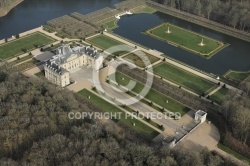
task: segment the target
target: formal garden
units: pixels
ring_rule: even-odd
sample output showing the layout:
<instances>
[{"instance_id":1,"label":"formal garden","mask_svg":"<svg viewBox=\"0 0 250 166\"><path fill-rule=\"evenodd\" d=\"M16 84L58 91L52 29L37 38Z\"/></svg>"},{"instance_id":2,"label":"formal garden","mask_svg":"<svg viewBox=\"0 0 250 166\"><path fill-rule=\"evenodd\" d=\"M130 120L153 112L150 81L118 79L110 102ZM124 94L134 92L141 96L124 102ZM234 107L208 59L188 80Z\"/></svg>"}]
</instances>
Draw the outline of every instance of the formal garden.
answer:
<instances>
[{"instance_id":1,"label":"formal garden","mask_svg":"<svg viewBox=\"0 0 250 166\"><path fill-rule=\"evenodd\" d=\"M129 61L142 68L146 68L145 67L158 61L159 60L161 59L149 54L141 51L136 51L138 52L133 52L123 57L124 59Z\"/></svg>"},{"instance_id":2,"label":"formal garden","mask_svg":"<svg viewBox=\"0 0 250 166\"><path fill-rule=\"evenodd\" d=\"M224 77L235 82L239 83L243 81L248 77L250 76L250 72L243 72L230 70L230 71L225 74Z\"/></svg>"},{"instance_id":3,"label":"formal garden","mask_svg":"<svg viewBox=\"0 0 250 166\"><path fill-rule=\"evenodd\" d=\"M175 83L192 91L198 94L205 94L217 87L217 85L196 75L171 64L164 62L154 67L154 73L162 77Z\"/></svg>"},{"instance_id":4,"label":"formal garden","mask_svg":"<svg viewBox=\"0 0 250 166\"><path fill-rule=\"evenodd\" d=\"M107 51L109 52L116 56L119 56L132 51L134 48L130 46L128 46L121 42L104 35L97 35L97 36L87 39L86 41L91 44L95 46L104 50L108 49L112 47L115 49L109 50ZM121 45L125 46L127 51L120 51L118 50L122 48L120 47L113 47L116 46L121 46Z\"/></svg>"},{"instance_id":5,"label":"formal garden","mask_svg":"<svg viewBox=\"0 0 250 166\"><path fill-rule=\"evenodd\" d=\"M166 42L167 43L172 45L186 50L201 56L205 58L210 58L229 44L224 43L208 37L197 33L177 26L169 23L164 23L146 31L146 35L147 34L153 37Z\"/></svg>"},{"instance_id":6,"label":"formal garden","mask_svg":"<svg viewBox=\"0 0 250 166\"><path fill-rule=\"evenodd\" d=\"M39 32L35 32L26 36L4 43L0 45L0 59L6 59L23 54L32 50L43 46L54 42L56 40L44 34Z\"/></svg>"},{"instance_id":7,"label":"formal garden","mask_svg":"<svg viewBox=\"0 0 250 166\"><path fill-rule=\"evenodd\" d=\"M152 103L154 103L171 112L177 112L181 113L182 116L186 114L190 109L173 99L151 88L145 97L145 98L153 102L151 103L147 103L151 106L155 105ZM118 83L118 84L126 87L129 83L131 81L135 81L136 83L135 87L127 87L137 94L139 94L143 89L145 85L142 84L126 75L122 73L118 72L117 71L114 75L110 75L109 78Z\"/></svg>"},{"instance_id":8,"label":"formal garden","mask_svg":"<svg viewBox=\"0 0 250 166\"><path fill-rule=\"evenodd\" d=\"M225 101L226 97L229 93L229 89L228 89L224 87L223 87L216 92L210 96L209 95L209 99L219 104L220 104L224 103L222 102Z\"/></svg>"},{"instance_id":9,"label":"formal garden","mask_svg":"<svg viewBox=\"0 0 250 166\"><path fill-rule=\"evenodd\" d=\"M113 119L115 122L122 123L132 128L136 131L141 133L152 139L158 135L159 133L145 124L138 120L134 118L128 116L128 118L126 118L125 112L120 109L112 104L103 99L99 97L93 93L85 89L84 89L79 92L78 93L85 97L87 99L93 104L107 112L115 114L116 113L117 113L121 114L120 119Z\"/></svg>"}]
</instances>

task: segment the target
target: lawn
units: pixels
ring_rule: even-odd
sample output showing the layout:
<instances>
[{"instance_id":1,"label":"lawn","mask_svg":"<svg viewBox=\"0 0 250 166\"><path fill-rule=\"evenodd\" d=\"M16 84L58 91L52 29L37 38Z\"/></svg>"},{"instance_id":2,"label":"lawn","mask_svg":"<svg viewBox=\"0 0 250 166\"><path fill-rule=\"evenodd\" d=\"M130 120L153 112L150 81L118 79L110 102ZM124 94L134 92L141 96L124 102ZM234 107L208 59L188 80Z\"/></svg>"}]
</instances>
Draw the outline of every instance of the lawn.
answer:
<instances>
[{"instance_id":1,"label":"lawn","mask_svg":"<svg viewBox=\"0 0 250 166\"><path fill-rule=\"evenodd\" d=\"M104 26L106 29L111 30L112 30L118 27L117 23L118 21L118 19L117 19L114 17L110 19L106 21L105 20Z\"/></svg>"},{"instance_id":2,"label":"lawn","mask_svg":"<svg viewBox=\"0 0 250 166\"><path fill-rule=\"evenodd\" d=\"M138 12L138 14L141 13L147 13L151 14L156 12L157 10L151 7L147 6L146 6L134 12L137 14Z\"/></svg>"},{"instance_id":3,"label":"lawn","mask_svg":"<svg viewBox=\"0 0 250 166\"><path fill-rule=\"evenodd\" d=\"M17 57L17 60L13 61L7 64L14 65L15 65L22 62L27 61L28 61L28 60L33 58L33 55L27 55L27 56L20 58Z\"/></svg>"},{"instance_id":4,"label":"lawn","mask_svg":"<svg viewBox=\"0 0 250 166\"><path fill-rule=\"evenodd\" d=\"M134 64L140 67L144 68L149 65L154 63L159 60L159 58L154 56L141 51L138 51L134 53L131 53L127 55L124 57L122 57L126 60L132 61Z\"/></svg>"},{"instance_id":5,"label":"lawn","mask_svg":"<svg viewBox=\"0 0 250 166\"><path fill-rule=\"evenodd\" d=\"M205 58L209 58L228 45L229 44L223 44L225 43L213 39L188 30L182 28L169 23L165 23L153 28L146 31L147 34L156 38L164 41L168 43L177 47L179 47L186 50L199 55ZM203 46L199 45L202 41L203 39ZM171 33L166 33L168 32L168 27L170 32Z\"/></svg>"},{"instance_id":6,"label":"lawn","mask_svg":"<svg viewBox=\"0 0 250 166\"><path fill-rule=\"evenodd\" d=\"M241 82L247 78L249 75L250 77L250 72L243 72L233 71L229 71L224 77L233 81L241 83L239 82Z\"/></svg>"},{"instance_id":7,"label":"lawn","mask_svg":"<svg viewBox=\"0 0 250 166\"><path fill-rule=\"evenodd\" d=\"M125 44L121 42L104 35L98 35L98 36L88 39L87 42L89 42L89 43L94 45L100 48L105 50L110 48L114 46L122 45L126 45ZM132 46L128 46L126 47L127 51L119 51L120 48L118 47L114 48L114 51L109 51L111 50L107 51L117 56L121 55L128 52L132 51L134 48L130 47Z\"/></svg>"},{"instance_id":8,"label":"lawn","mask_svg":"<svg viewBox=\"0 0 250 166\"><path fill-rule=\"evenodd\" d=\"M6 59L29 51L36 48L35 46L40 46L48 44L54 42L55 40L50 37L38 32L31 34L20 38L6 43L0 45L0 58L2 59Z\"/></svg>"},{"instance_id":9,"label":"lawn","mask_svg":"<svg viewBox=\"0 0 250 166\"><path fill-rule=\"evenodd\" d=\"M110 113L114 113L113 114L120 112L118 113L121 113L121 118L119 119L115 119L119 122L120 121L125 124L129 126L138 132L142 133L151 139L152 139L158 135L159 133L150 127L138 120L137 119L128 117L126 120L126 117L125 112L124 112L120 109L103 99L99 97L91 92L85 89L84 89L79 92L77 92L86 98L89 99L92 103ZM132 125L135 123L135 126ZM89 98L90 95L90 100Z\"/></svg>"},{"instance_id":10,"label":"lawn","mask_svg":"<svg viewBox=\"0 0 250 166\"><path fill-rule=\"evenodd\" d=\"M226 96L229 92L230 91L226 88L222 88L216 92L212 95L210 97L211 100L219 104L220 104L225 100Z\"/></svg>"},{"instance_id":11,"label":"lawn","mask_svg":"<svg viewBox=\"0 0 250 166\"><path fill-rule=\"evenodd\" d=\"M147 99L152 101L152 102L157 104L172 112L177 112L181 113L182 116L187 113L190 109L186 107L180 103L158 92L152 89L151 89L145 97ZM115 77L114 79L114 75L110 75L110 78L114 80L116 79L116 82L121 85L123 86L127 86L130 81L136 81L129 77L119 72L117 72L115 73ZM138 82L136 82L136 84L134 88L130 87L127 87L136 93L140 93L141 91L144 87L145 86Z\"/></svg>"},{"instance_id":12,"label":"lawn","mask_svg":"<svg viewBox=\"0 0 250 166\"><path fill-rule=\"evenodd\" d=\"M188 89L198 94L206 93L207 92L216 86L215 84L196 75L184 70L177 67L168 63L162 63L154 67L154 73L162 77Z\"/></svg>"}]
</instances>

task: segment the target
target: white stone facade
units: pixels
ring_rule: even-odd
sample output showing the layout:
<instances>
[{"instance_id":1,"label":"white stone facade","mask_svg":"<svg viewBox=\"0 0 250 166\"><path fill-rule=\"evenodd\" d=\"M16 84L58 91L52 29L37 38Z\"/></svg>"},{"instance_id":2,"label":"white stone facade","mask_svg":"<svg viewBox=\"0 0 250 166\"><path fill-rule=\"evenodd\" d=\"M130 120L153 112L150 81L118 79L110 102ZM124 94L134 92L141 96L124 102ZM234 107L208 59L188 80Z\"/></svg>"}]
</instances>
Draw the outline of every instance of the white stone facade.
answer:
<instances>
[{"instance_id":1,"label":"white stone facade","mask_svg":"<svg viewBox=\"0 0 250 166\"><path fill-rule=\"evenodd\" d=\"M205 111L199 110L195 113L195 119L196 121L200 120L200 123L202 123L206 121L206 119L207 113Z\"/></svg>"},{"instance_id":2,"label":"white stone facade","mask_svg":"<svg viewBox=\"0 0 250 166\"><path fill-rule=\"evenodd\" d=\"M70 71L71 71L80 67L85 66L93 68L94 70L98 70L103 67L103 55L93 48L88 46L78 46L71 49L69 45L63 45L57 49L57 55L53 56L50 60L46 61L44 67L45 73L45 77L50 81L55 84L59 86L64 87L70 84Z\"/></svg>"}]
</instances>

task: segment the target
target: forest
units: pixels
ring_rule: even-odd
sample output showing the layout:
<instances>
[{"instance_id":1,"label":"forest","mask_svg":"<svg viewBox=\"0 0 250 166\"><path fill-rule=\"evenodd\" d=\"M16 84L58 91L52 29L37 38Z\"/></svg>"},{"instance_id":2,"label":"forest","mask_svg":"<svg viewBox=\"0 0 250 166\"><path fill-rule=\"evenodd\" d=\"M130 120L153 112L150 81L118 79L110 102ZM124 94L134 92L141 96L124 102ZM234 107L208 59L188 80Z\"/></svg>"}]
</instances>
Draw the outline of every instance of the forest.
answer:
<instances>
[{"instance_id":1,"label":"forest","mask_svg":"<svg viewBox=\"0 0 250 166\"><path fill-rule=\"evenodd\" d=\"M229 93L222 105L222 108L221 113L226 123L226 130L225 134L222 139L224 144L229 147L239 152L249 158L250 158L250 120L249 122L250 116L250 77L244 81L240 84L240 89L244 92L240 95L234 92Z\"/></svg>"},{"instance_id":2,"label":"forest","mask_svg":"<svg viewBox=\"0 0 250 166\"><path fill-rule=\"evenodd\" d=\"M158 0L158 2L162 3L170 7L174 8L193 14L224 24L232 27L235 28L249 32L250 24L250 1L248 0Z\"/></svg>"},{"instance_id":3,"label":"forest","mask_svg":"<svg viewBox=\"0 0 250 166\"><path fill-rule=\"evenodd\" d=\"M67 118L67 113L71 111L81 111L92 112L97 110L96 106L92 105L83 97L70 91L64 89L58 88L44 80L37 78L27 78L20 74L5 68L0 69L0 165L56 165L159 165L169 165L173 166L180 165L184 166L211 165L234 165L230 159L221 157L215 152L211 152L206 148L200 153L183 148L178 148L170 149L160 144L156 144L145 138L141 135L134 133L126 126L110 121L105 123L100 120L91 119L75 120L71 120Z\"/></svg>"}]
</instances>

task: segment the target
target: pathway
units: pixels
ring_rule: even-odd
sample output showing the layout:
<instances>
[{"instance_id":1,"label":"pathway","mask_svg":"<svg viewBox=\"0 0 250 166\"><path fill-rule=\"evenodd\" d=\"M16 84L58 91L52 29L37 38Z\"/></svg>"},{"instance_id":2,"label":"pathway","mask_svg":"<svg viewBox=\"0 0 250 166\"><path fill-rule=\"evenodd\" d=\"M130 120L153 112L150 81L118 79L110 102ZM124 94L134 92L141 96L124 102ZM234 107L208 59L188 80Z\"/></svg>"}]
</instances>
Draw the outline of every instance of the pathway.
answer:
<instances>
[{"instance_id":1,"label":"pathway","mask_svg":"<svg viewBox=\"0 0 250 166\"><path fill-rule=\"evenodd\" d=\"M204 122L195 130L191 133L189 133L183 141L176 145L176 147L185 147L191 150L196 150L194 151L200 152L202 151L204 147L206 147L210 150L213 151L213 150L218 152L220 154L226 158L229 158L236 162L239 165L247 165L241 161L230 154L227 153L218 148L217 145L220 139L220 135L218 129L211 123Z\"/></svg>"}]
</instances>

